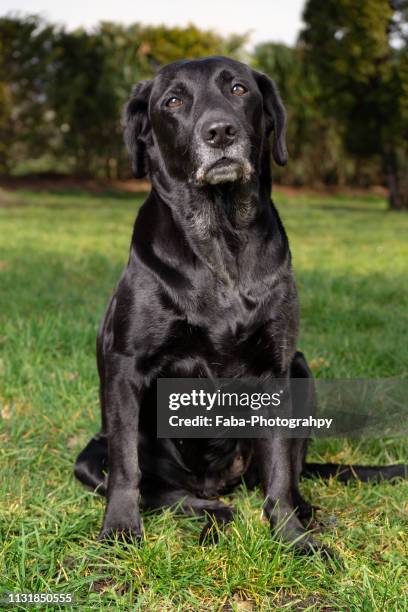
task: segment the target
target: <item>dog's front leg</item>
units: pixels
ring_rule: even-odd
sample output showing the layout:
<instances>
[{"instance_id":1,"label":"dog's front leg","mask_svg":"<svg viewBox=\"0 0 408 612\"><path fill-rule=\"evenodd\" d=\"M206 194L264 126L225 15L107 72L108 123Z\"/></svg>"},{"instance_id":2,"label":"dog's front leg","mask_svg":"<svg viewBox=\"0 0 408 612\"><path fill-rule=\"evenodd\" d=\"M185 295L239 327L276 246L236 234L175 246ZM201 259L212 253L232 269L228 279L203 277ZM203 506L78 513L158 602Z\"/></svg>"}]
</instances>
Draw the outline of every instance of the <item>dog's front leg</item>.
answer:
<instances>
[{"instance_id":1,"label":"dog's front leg","mask_svg":"<svg viewBox=\"0 0 408 612\"><path fill-rule=\"evenodd\" d=\"M263 510L272 528L278 531L286 541L292 542L303 535L305 531L295 513L293 495L293 480L295 476L292 464L291 451L292 440L270 435L268 438L259 439L255 440L255 455L265 500Z\"/></svg>"},{"instance_id":2,"label":"dog's front leg","mask_svg":"<svg viewBox=\"0 0 408 612\"><path fill-rule=\"evenodd\" d=\"M108 471L107 504L102 528L98 539L106 539L116 534L120 534L127 539L139 539L142 534L142 527L139 507L140 495L140 483L141 475L138 458L138 428L140 401L136 376L134 359L116 354L110 354L106 359L106 375L103 393L104 397L106 426L108 439Z\"/></svg>"},{"instance_id":3,"label":"dog's front leg","mask_svg":"<svg viewBox=\"0 0 408 612\"><path fill-rule=\"evenodd\" d=\"M298 500L294 499L294 491L298 491L299 471L293 447L297 440L284 437L277 432L275 436L271 430L266 438L254 440L255 459L265 499L263 509L272 529L281 536L283 540L304 552L312 552L319 549L324 549L321 543L317 542L305 529L295 512L295 507ZM281 408L285 416L290 416L292 412L292 399L288 388L288 396Z\"/></svg>"},{"instance_id":4,"label":"dog's front leg","mask_svg":"<svg viewBox=\"0 0 408 612\"><path fill-rule=\"evenodd\" d=\"M303 526L295 512L295 501L293 497L294 484L293 479L298 477L297 472L293 465L291 448L294 440L271 436L269 438L255 440L255 450L258 468L265 499L263 509L272 529L286 542L301 552L307 554L319 551L326 557L336 558L331 550L319 541L315 540Z\"/></svg>"}]
</instances>

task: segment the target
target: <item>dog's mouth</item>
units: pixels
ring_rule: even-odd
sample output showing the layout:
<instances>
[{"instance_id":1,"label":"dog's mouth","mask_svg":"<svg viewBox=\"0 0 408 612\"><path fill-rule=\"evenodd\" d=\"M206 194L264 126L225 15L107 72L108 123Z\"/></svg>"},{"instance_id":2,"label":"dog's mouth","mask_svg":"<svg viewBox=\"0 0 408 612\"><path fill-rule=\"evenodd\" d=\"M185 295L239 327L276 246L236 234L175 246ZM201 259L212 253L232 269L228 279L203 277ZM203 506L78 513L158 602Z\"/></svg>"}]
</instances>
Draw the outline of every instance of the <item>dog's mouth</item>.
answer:
<instances>
[{"instance_id":1,"label":"dog's mouth","mask_svg":"<svg viewBox=\"0 0 408 612\"><path fill-rule=\"evenodd\" d=\"M231 182L242 181L244 182L248 180L252 172L252 168L249 162L246 159L241 161L233 158L229 158L224 156L219 159L210 165L200 169L197 173L196 177L198 182L202 184L207 184L214 185Z\"/></svg>"}]
</instances>

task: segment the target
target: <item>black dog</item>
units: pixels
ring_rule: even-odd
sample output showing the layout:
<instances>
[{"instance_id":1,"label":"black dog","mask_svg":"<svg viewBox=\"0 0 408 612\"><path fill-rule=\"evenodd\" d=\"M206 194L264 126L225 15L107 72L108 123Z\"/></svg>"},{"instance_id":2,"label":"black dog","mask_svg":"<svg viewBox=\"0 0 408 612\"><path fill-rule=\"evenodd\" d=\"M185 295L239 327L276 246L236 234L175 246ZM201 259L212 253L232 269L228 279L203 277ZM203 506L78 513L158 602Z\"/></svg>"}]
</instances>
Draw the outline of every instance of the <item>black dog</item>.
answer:
<instances>
[{"instance_id":1,"label":"black dog","mask_svg":"<svg viewBox=\"0 0 408 612\"><path fill-rule=\"evenodd\" d=\"M180 377L285 379L306 378L311 382L305 398L306 412L313 412L314 390L312 377L303 355L297 351L299 309L287 237L271 198L270 147L268 137L273 130L272 157L278 165L286 164L285 111L274 83L266 76L230 59L218 57L176 63L164 67L153 80L138 83L125 109L125 138L136 177L150 176L153 189L139 212L134 228L128 265L110 302L96 342L103 429L79 455L74 472L80 480L108 498L100 539L117 532L136 539L143 534L139 507L156 508L180 503L185 511L210 516L202 534L203 540L214 522L221 524L231 521L233 509L215 498L245 480L249 487L259 483L263 490L265 515L286 540L305 552L323 547L306 531L302 521L310 519L311 507L300 495L299 483L306 452L306 441L273 437L254 440L168 440L156 438L156 378ZM343 481L356 474L363 479L404 475L403 465L372 470L368 468L340 469ZM310 466L308 470L326 476L338 473L340 466Z\"/></svg>"}]
</instances>

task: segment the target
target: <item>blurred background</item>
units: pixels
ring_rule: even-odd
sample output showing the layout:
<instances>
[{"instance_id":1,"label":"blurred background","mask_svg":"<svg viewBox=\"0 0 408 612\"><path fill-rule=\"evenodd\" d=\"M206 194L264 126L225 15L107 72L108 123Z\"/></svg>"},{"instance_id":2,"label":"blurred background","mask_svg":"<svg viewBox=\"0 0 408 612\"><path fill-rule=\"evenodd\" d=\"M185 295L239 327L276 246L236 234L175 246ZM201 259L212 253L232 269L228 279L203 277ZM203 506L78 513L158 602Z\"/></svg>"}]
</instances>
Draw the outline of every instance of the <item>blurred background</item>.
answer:
<instances>
[{"instance_id":1,"label":"blurred background","mask_svg":"<svg viewBox=\"0 0 408 612\"><path fill-rule=\"evenodd\" d=\"M177 59L222 54L241 60L268 74L277 82L288 111L288 145L291 161L283 171L276 169L276 182L297 187L348 187L369 188L381 186L386 189L390 208L408 210L408 0L324 0L289 0L283 4L253 0L249 9L247 2L207 1L205 15L198 5L179 0L169 4L161 0L146 7L123 0L85 5L75 0L67 6L44 2L41 6L29 0L18 0L0 17L0 174L4 183L27 177L60 179L66 176L118 181L129 178L129 168L123 143L120 123L122 108L133 84L140 79L152 77L160 66Z\"/></svg>"}]
</instances>

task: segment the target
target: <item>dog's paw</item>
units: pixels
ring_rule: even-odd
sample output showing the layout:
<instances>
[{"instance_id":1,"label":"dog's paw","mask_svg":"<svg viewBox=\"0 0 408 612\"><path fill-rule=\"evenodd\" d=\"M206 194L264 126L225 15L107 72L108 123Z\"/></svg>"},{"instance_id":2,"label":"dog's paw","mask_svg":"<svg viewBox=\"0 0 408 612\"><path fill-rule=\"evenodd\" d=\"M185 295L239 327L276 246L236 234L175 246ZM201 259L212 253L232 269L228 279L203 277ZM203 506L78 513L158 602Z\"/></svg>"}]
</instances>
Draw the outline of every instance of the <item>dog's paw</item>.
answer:
<instances>
[{"instance_id":1,"label":"dog's paw","mask_svg":"<svg viewBox=\"0 0 408 612\"><path fill-rule=\"evenodd\" d=\"M108 543L113 543L118 540L130 544L139 544L143 539L143 529L141 524L125 527L121 525L106 525L104 524L98 536L98 541Z\"/></svg>"},{"instance_id":2,"label":"dog's paw","mask_svg":"<svg viewBox=\"0 0 408 612\"><path fill-rule=\"evenodd\" d=\"M111 507L108 506L100 533L98 537L98 540L112 543L113 541L118 540L129 543L139 543L143 537L143 524L139 512L134 508L131 512L123 513L113 512Z\"/></svg>"},{"instance_id":3,"label":"dog's paw","mask_svg":"<svg viewBox=\"0 0 408 612\"><path fill-rule=\"evenodd\" d=\"M292 547L298 552L304 555L308 555L319 554L322 560L329 562L333 562L338 565L343 566L342 560L337 553L327 546L321 542L309 536L305 536L305 537L298 540L296 542L292 543Z\"/></svg>"},{"instance_id":4,"label":"dog's paw","mask_svg":"<svg viewBox=\"0 0 408 612\"><path fill-rule=\"evenodd\" d=\"M126 488L114 490L114 494L111 494L106 507L103 523L98 539L100 541L111 541L119 539L125 542L137 543L143 538L143 528L139 508L137 492Z\"/></svg>"},{"instance_id":5,"label":"dog's paw","mask_svg":"<svg viewBox=\"0 0 408 612\"><path fill-rule=\"evenodd\" d=\"M199 545L206 545L217 544L219 540L221 530L224 530L233 519L233 508L227 507L218 510L212 514L209 515L209 519L204 526L199 537Z\"/></svg>"},{"instance_id":6,"label":"dog's paw","mask_svg":"<svg viewBox=\"0 0 408 612\"><path fill-rule=\"evenodd\" d=\"M219 542L220 530L220 526L214 520L209 520L204 526L200 532L199 541L199 545L214 545Z\"/></svg>"},{"instance_id":7,"label":"dog's paw","mask_svg":"<svg viewBox=\"0 0 408 612\"><path fill-rule=\"evenodd\" d=\"M307 524L312 522L316 520L316 513L321 509L317 506L314 506L306 502L299 504L296 508L296 514L300 521Z\"/></svg>"}]
</instances>

